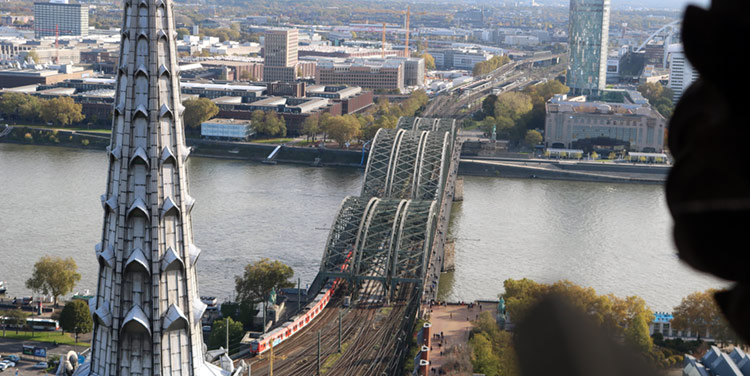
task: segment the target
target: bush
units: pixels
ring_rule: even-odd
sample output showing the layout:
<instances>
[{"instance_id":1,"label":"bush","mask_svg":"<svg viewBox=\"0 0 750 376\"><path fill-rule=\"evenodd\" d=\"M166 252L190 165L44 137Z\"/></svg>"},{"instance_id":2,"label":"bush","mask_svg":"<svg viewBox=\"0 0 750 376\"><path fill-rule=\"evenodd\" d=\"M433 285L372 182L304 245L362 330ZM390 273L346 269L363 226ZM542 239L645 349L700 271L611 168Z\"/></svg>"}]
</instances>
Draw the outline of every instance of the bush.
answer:
<instances>
[{"instance_id":1,"label":"bush","mask_svg":"<svg viewBox=\"0 0 750 376\"><path fill-rule=\"evenodd\" d=\"M27 133L24 135L24 139L30 142L33 142L33 135L32 137L31 133Z\"/></svg>"},{"instance_id":2,"label":"bush","mask_svg":"<svg viewBox=\"0 0 750 376\"><path fill-rule=\"evenodd\" d=\"M81 144L84 146L88 146L90 143L91 142L87 139L83 139L82 141L81 139Z\"/></svg>"}]
</instances>

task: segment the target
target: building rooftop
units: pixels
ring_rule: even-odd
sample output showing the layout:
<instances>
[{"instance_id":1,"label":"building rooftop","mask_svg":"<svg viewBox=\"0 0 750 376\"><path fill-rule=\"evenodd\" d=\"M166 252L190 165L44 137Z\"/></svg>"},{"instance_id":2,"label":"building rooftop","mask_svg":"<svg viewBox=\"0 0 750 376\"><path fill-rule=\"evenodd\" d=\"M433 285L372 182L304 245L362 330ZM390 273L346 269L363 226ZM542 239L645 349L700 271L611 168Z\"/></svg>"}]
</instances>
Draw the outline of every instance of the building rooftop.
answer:
<instances>
[{"instance_id":1,"label":"building rooftop","mask_svg":"<svg viewBox=\"0 0 750 376\"><path fill-rule=\"evenodd\" d=\"M233 119L218 118L214 118L201 123L204 124L208 123L215 124L220 124L241 125L251 125L251 120Z\"/></svg>"},{"instance_id":2,"label":"building rooftop","mask_svg":"<svg viewBox=\"0 0 750 376\"><path fill-rule=\"evenodd\" d=\"M207 83L187 82L181 82L181 87L186 88L199 88L213 90L234 90L257 91L264 91L266 88L262 86L246 85L222 84Z\"/></svg>"}]
</instances>

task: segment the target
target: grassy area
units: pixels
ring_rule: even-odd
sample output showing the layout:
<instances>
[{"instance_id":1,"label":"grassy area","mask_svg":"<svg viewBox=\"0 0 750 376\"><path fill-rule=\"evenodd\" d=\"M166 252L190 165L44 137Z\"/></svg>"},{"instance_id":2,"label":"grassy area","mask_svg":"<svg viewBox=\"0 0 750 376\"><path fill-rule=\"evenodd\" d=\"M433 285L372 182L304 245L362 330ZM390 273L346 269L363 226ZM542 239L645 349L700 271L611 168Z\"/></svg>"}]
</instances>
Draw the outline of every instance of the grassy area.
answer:
<instances>
[{"instance_id":1,"label":"grassy area","mask_svg":"<svg viewBox=\"0 0 750 376\"><path fill-rule=\"evenodd\" d=\"M294 140L293 138L271 138L273 139L257 140L256 140L251 141L255 143L270 144L279 144L286 143L290 142Z\"/></svg>"},{"instance_id":2,"label":"grassy area","mask_svg":"<svg viewBox=\"0 0 750 376\"><path fill-rule=\"evenodd\" d=\"M326 374L336 363L346 351L350 344L350 342L342 343L342 349L341 353L337 352L328 357L321 365L321 374Z\"/></svg>"},{"instance_id":3,"label":"grassy area","mask_svg":"<svg viewBox=\"0 0 750 376\"><path fill-rule=\"evenodd\" d=\"M28 341L48 342L50 343L55 342L59 344L83 346L87 346L89 343L83 342L75 343L74 338L68 334L64 334L61 332L50 332L38 331L34 332L26 331L19 331L17 335L15 330L6 330L4 338L7 338Z\"/></svg>"},{"instance_id":4,"label":"grassy area","mask_svg":"<svg viewBox=\"0 0 750 376\"><path fill-rule=\"evenodd\" d=\"M95 133L110 134L111 134L111 130L109 129L96 129L76 128L61 128L59 129L65 130L69 130L82 131Z\"/></svg>"},{"instance_id":5,"label":"grassy area","mask_svg":"<svg viewBox=\"0 0 750 376\"><path fill-rule=\"evenodd\" d=\"M89 129L85 127L60 127L44 125L13 125L13 127L23 127L39 129L51 129L69 131L83 131L97 133L107 134L111 134L111 129Z\"/></svg>"}]
</instances>

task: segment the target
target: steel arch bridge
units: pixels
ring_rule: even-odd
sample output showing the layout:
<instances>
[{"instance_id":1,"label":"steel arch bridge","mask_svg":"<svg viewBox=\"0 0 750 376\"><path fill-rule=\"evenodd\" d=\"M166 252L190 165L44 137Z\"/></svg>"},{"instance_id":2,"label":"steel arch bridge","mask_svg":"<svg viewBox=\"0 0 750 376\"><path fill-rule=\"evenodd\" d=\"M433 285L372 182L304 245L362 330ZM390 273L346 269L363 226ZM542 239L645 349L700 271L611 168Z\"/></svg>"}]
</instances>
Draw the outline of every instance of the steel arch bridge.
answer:
<instances>
[{"instance_id":1,"label":"steel arch bridge","mask_svg":"<svg viewBox=\"0 0 750 376\"><path fill-rule=\"evenodd\" d=\"M671 41L672 37L679 34L681 29L681 20L677 20L667 24L663 26L659 29L651 34L643 43L633 50L634 52L638 52L644 49L648 42L655 39L657 37L663 37L665 40L665 48L667 47L666 45Z\"/></svg>"},{"instance_id":2,"label":"steel arch bridge","mask_svg":"<svg viewBox=\"0 0 750 376\"><path fill-rule=\"evenodd\" d=\"M362 191L360 197L348 197L343 201L329 234L321 264L319 276L344 278L357 281L372 280L382 282L384 293L392 292L398 283L414 282L421 286L424 280L437 226L437 218L449 171L455 137L455 119L401 117L396 129L380 129L374 137L367 164Z\"/></svg>"},{"instance_id":3,"label":"steel arch bridge","mask_svg":"<svg viewBox=\"0 0 750 376\"><path fill-rule=\"evenodd\" d=\"M403 117L399 120L397 129L380 129L376 134L371 148L365 173L365 179L361 195L365 197L385 197L424 200L438 200L442 197L455 136L455 119L411 118Z\"/></svg>"},{"instance_id":4,"label":"steel arch bridge","mask_svg":"<svg viewBox=\"0 0 750 376\"><path fill-rule=\"evenodd\" d=\"M437 201L421 201L402 199L384 199L373 197L347 197L343 202L329 234L321 265L320 274L325 277L340 277L356 281L371 280L382 282L384 292L393 292L397 283L413 282L421 285L425 277L427 260L433 243L438 210Z\"/></svg>"}]
</instances>

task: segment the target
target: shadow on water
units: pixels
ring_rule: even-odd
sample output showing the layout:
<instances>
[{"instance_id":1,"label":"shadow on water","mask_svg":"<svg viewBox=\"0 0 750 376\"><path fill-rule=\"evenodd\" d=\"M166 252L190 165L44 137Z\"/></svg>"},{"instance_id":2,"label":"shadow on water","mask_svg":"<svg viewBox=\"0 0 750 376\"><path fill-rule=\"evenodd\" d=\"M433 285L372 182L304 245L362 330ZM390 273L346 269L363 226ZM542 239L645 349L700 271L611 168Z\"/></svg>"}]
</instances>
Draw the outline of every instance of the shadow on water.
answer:
<instances>
[{"instance_id":1,"label":"shadow on water","mask_svg":"<svg viewBox=\"0 0 750 376\"><path fill-rule=\"evenodd\" d=\"M441 274L439 281L438 288L437 300L441 301L445 300L452 293L454 281L454 272L445 272Z\"/></svg>"}]
</instances>

